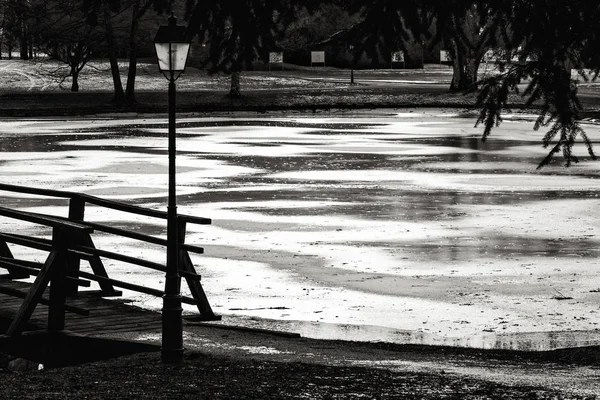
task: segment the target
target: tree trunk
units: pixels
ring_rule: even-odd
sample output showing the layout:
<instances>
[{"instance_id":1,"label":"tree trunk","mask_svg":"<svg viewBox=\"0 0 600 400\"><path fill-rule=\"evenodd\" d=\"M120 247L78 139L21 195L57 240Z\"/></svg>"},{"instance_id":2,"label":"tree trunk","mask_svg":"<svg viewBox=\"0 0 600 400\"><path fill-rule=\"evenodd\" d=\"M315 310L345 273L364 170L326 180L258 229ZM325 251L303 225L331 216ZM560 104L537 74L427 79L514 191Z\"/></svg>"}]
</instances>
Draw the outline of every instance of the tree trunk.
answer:
<instances>
[{"instance_id":1,"label":"tree trunk","mask_svg":"<svg viewBox=\"0 0 600 400\"><path fill-rule=\"evenodd\" d=\"M461 61L458 55L455 54L452 60L453 74L450 86L450 90L451 92L460 91L460 86L462 71L462 66Z\"/></svg>"},{"instance_id":2,"label":"tree trunk","mask_svg":"<svg viewBox=\"0 0 600 400\"><path fill-rule=\"evenodd\" d=\"M79 71L76 65L75 66L71 66L72 82L71 91L73 92L77 92L79 91L79 87L78 80Z\"/></svg>"},{"instance_id":3,"label":"tree trunk","mask_svg":"<svg viewBox=\"0 0 600 400\"><path fill-rule=\"evenodd\" d=\"M485 52L485 47L482 42L483 38L481 37L482 23L477 4L472 4L470 9L466 12L464 20L455 23L457 29L462 29L462 39L456 38L451 41L453 56L453 77L450 91L463 91L472 88L477 83L478 77L478 71L483 55Z\"/></svg>"},{"instance_id":4,"label":"tree trunk","mask_svg":"<svg viewBox=\"0 0 600 400\"><path fill-rule=\"evenodd\" d=\"M140 4L140 0L135 0L133 4L131 24L129 38L129 61L128 74L125 95L125 100L126 104L135 104L135 83L137 71L137 59L136 36L139 24L138 20L139 18Z\"/></svg>"},{"instance_id":5,"label":"tree trunk","mask_svg":"<svg viewBox=\"0 0 600 400\"><path fill-rule=\"evenodd\" d=\"M471 54L467 60L465 64L465 74L467 78L468 82L468 86L472 86L474 84L478 81L478 71L481 61L481 60L478 56Z\"/></svg>"},{"instance_id":6,"label":"tree trunk","mask_svg":"<svg viewBox=\"0 0 600 400\"><path fill-rule=\"evenodd\" d=\"M8 59L11 60L12 60L13 43L12 39L9 39L8 44L7 42Z\"/></svg>"},{"instance_id":7,"label":"tree trunk","mask_svg":"<svg viewBox=\"0 0 600 400\"><path fill-rule=\"evenodd\" d=\"M464 91L470 89L477 81L477 77L478 73L475 65L476 63L472 60L467 60L467 62L461 62L457 61L453 62L453 66L454 70L452 79L450 87L450 91L454 92L459 91Z\"/></svg>"},{"instance_id":8,"label":"tree trunk","mask_svg":"<svg viewBox=\"0 0 600 400\"><path fill-rule=\"evenodd\" d=\"M120 75L117 56L116 47L110 9L108 4L105 0L103 3L104 10L106 42L109 50L108 51L111 69L111 74L113 79L114 93L113 102L118 104L123 103L125 97Z\"/></svg>"},{"instance_id":9,"label":"tree trunk","mask_svg":"<svg viewBox=\"0 0 600 400\"><path fill-rule=\"evenodd\" d=\"M33 39L31 35L29 37L29 41L28 45L29 45L28 49L29 55L29 59L33 59L34 58L33 53Z\"/></svg>"},{"instance_id":10,"label":"tree trunk","mask_svg":"<svg viewBox=\"0 0 600 400\"><path fill-rule=\"evenodd\" d=\"M23 60L27 60L29 59L28 54L28 48L29 50L28 41L28 37L27 28L24 22L22 22L21 24L20 39L19 37L20 47L20 59Z\"/></svg>"},{"instance_id":11,"label":"tree trunk","mask_svg":"<svg viewBox=\"0 0 600 400\"><path fill-rule=\"evenodd\" d=\"M234 98L239 98L241 97L241 93L240 78L241 72L239 71L235 71L231 73L231 84L230 88L229 97Z\"/></svg>"},{"instance_id":12,"label":"tree trunk","mask_svg":"<svg viewBox=\"0 0 600 400\"><path fill-rule=\"evenodd\" d=\"M450 91L454 92L466 90L470 88L477 82L478 76L478 70L480 63L480 59L475 52L470 49L459 46L455 41L452 41L452 55L453 75L450 87Z\"/></svg>"}]
</instances>

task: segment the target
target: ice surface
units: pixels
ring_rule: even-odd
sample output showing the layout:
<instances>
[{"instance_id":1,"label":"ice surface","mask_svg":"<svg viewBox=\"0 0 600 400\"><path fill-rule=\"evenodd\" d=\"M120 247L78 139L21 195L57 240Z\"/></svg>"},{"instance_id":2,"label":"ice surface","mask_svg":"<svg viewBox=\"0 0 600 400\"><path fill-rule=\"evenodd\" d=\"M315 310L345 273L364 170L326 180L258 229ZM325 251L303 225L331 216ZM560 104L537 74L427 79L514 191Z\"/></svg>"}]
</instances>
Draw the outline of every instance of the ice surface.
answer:
<instances>
[{"instance_id":1,"label":"ice surface","mask_svg":"<svg viewBox=\"0 0 600 400\"><path fill-rule=\"evenodd\" d=\"M483 145L479 140L482 131L473 127L474 120L440 110L385 112L334 115L241 114L236 116L180 118L177 143L177 194L180 213L212 218L212 226L189 225L186 242L205 247L205 256L192 256L215 312L240 321L251 319L288 326L315 337L351 337L361 339L459 343L486 347L500 334L557 331L593 331L598 329L600 310L598 244L599 213L598 164L587 159L582 145L576 150L584 156L581 163L566 171L559 161L540 171L535 169L547 150L538 145L541 133L532 131L531 116L513 115ZM165 118L142 117L127 119L112 118L0 121L0 180L4 183L81 192L166 211L167 181L167 147ZM162 222L90 206L86 218L165 237L166 230ZM164 263L164 249L99 234L95 245ZM25 210L66 216L65 204L7 192L0 193L4 205ZM107 261L110 276L160 288L165 283L162 274ZM161 308L161 300L126 292L136 302L150 308ZM48 235L47 230L25 223L18 233ZM14 221L1 218L0 230L13 232L17 227ZM15 247L16 254L43 259L44 255ZM589 124L584 126L589 137L597 137L599 127Z\"/></svg>"}]
</instances>

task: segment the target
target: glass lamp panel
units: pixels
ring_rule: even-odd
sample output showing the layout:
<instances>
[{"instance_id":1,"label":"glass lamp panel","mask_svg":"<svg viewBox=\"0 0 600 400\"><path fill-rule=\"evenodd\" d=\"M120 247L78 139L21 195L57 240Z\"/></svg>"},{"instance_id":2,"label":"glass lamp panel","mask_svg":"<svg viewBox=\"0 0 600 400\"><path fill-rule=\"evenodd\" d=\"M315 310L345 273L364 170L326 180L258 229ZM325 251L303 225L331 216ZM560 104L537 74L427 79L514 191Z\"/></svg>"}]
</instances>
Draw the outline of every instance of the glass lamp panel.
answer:
<instances>
[{"instance_id":1,"label":"glass lamp panel","mask_svg":"<svg viewBox=\"0 0 600 400\"><path fill-rule=\"evenodd\" d=\"M169 43L154 43L160 71L170 71L169 60Z\"/></svg>"},{"instance_id":2,"label":"glass lamp panel","mask_svg":"<svg viewBox=\"0 0 600 400\"><path fill-rule=\"evenodd\" d=\"M171 70L176 71L181 71L185 70L186 63L190 47L190 43L171 43L172 59Z\"/></svg>"},{"instance_id":3,"label":"glass lamp panel","mask_svg":"<svg viewBox=\"0 0 600 400\"><path fill-rule=\"evenodd\" d=\"M184 71L190 46L190 43L155 43L155 47L160 71Z\"/></svg>"}]
</instances>

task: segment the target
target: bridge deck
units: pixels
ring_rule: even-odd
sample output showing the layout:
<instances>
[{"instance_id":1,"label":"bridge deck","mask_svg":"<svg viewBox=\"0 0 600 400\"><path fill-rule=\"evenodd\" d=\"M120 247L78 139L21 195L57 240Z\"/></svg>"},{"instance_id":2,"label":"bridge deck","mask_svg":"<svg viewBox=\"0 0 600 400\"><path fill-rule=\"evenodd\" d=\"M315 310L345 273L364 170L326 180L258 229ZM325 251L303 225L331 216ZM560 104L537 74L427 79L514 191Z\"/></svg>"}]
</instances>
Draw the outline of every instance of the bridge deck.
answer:
<instances>
[{"instance_id":1,"label":"bridge deck","mask_svg":"<svg viewBox=\"0 0 600 400\"><path fill-rule=\"evenodd\" d=\"M161 332L161 315L157 312L145 310L116 301L83 294L76 298L67 298L67 304L89 310L89 316L78 315L68 311L65 315L65 329L75 333L94 336L99 335L108 337L112 335L116 336L120 333L127 332L136 333ZM0 293L0 320L11 321L23 302L23 299ZM29 329L46 329L48 322L48 306L39 303L29 321ZM0 286L16 289L25 292L30 289L30 284L18 281L0 280Z\"/></svg>"}]
</instances>

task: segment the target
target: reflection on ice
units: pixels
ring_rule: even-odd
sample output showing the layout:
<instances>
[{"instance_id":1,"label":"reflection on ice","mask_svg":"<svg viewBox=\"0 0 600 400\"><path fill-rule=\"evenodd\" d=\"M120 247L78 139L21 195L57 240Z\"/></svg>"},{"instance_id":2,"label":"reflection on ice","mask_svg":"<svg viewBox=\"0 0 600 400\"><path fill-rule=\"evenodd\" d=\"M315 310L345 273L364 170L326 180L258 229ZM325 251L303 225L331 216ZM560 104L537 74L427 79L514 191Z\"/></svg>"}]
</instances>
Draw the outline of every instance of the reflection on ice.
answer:
<instances>
[{"instance_id":1,"label":"reflection on ice","mask_svg":"<svg viewBox=\"0 0 600 400\"><path fill-rule=\"evenodd\" d=\"M298 323L294 328L304 336L321 339L335 339L342 338L346 340L363 341L367 342L378 341L402 344L410 344L461 347L488 349L530 351L546 351L559 349L600 345L600 332L596 331L525 332L521 333L501 334L483 332L477 335L458 337L447 337L420 331L406 331L390 329L374 326L360 326L308 323Z\"/></svg>"},{"instance_id":2,"label":"reflection on ice","mask_svg":"<svg viewBox=\"0 0 600 400\"><path fill-rule=\"evenodd\" d=\"M412 330L404 330L368 325L356 325L300 321L291 321L263 320L254 318L230 317L224 321L210 323L216 325L231 325L252 328L265 328L277 331L298 333L303 337L328 340L342 340L366 342L383 342L399 344L460 347L499 350L536 351L548 351L560 349L593 346L600 346L600 331L586 331L522 332L515 333L483 332L476 334L458 337L449 337L428 332Z\"/></svg>"}]
</instances>

